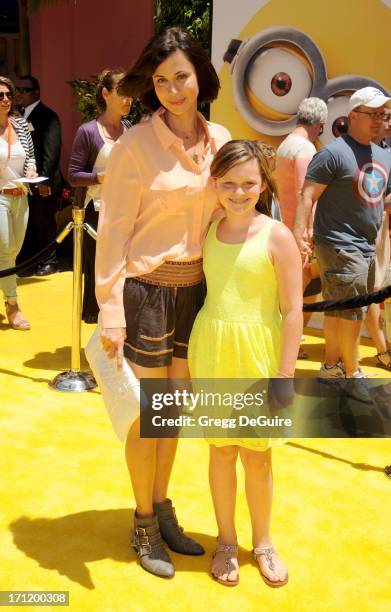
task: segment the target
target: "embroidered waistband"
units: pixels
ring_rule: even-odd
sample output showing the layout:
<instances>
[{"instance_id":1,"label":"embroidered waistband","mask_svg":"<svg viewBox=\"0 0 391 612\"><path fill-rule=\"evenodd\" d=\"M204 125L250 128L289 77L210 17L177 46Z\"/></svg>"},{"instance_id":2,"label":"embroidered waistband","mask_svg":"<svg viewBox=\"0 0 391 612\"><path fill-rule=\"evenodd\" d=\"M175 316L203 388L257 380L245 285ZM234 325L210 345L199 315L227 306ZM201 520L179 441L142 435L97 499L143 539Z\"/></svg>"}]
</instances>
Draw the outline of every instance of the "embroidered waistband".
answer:
<instances>
[{"instance_id":1,"label":"embroidered waistband","mask_svg":"<svg viewBox=\"0 0 391 612\"><path fill-rule=\"evenodd\" d=\"M167 261L151 272L144 275L133 277L132 278L141 282L153 285L167 287L187 287L196 285L204 280L204 276L202 264L202 258L190 261Z\"/></svg>"}]
</instances>

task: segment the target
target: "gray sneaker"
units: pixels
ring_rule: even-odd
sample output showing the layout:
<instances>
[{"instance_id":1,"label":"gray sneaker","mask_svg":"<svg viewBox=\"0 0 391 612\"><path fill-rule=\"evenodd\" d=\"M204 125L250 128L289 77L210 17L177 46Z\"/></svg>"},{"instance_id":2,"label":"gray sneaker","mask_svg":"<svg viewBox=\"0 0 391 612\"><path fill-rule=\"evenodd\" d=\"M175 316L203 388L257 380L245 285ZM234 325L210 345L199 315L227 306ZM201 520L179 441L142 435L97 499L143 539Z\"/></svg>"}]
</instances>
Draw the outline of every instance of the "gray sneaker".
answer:
<instances>
[{"instance_id":1,"label":"gray sneaker","mask_svg":"<svg viewBox=\"0 0 391 612\"><path fill-rule=\"evenodd\" d=\"M325 364L322 365L319 372L319 378L331 379L340 378L345 378L345 370L343 364L340 359L336 364L332 366L328 366Z\"/></svg>"},{"instance_id":2,"label":"gray sneaker","mask_svg":"<svg viewBox=\"0 0 391 612\"><path fill-rule=\"evenodd\" d=\"M363 373L360 367L351 377L346 379L346 384L344 388L344 392L347 396L357 400L364 403L372 404L372 399L369 392L369 388L366 382L367 376Z\"/></svg>"},{"instance_id":3,"label":"gray sneaker","mask_svg":"<svg viewBox=\"0 0 391 612\"><path fill-rule=\"evenodd\" d=\"M134 519L134 526L131 543L137 552L140 559L141 566L148 571L155 575L167 578L174 576L175 570L171 560L165 549L163 541L160 533L157 516L149 517L137 517L135 512Z\"/></svg>"}]
</instances>

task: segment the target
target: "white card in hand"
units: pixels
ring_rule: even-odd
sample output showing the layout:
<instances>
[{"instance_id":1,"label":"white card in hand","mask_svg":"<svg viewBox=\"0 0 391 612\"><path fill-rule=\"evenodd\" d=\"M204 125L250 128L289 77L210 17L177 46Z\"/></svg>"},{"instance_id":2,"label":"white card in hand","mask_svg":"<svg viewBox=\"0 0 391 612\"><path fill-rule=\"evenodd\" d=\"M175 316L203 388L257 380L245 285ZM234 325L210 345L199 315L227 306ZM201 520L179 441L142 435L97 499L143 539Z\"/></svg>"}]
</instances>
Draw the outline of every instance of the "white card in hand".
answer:
<instances>
[{"instance_id":1,"label":"white card in hand","mask_svg":"<svg viewBox=\"0 0 391 612\"><path fill-rule=\"evenodd\" d=\"M21 177L23 178L11 179L16 183L26 183L33 184L42 182L49 179L47 178L49 177L38 177L40 176L33 178Z\"/></svg>"}]
</instances>

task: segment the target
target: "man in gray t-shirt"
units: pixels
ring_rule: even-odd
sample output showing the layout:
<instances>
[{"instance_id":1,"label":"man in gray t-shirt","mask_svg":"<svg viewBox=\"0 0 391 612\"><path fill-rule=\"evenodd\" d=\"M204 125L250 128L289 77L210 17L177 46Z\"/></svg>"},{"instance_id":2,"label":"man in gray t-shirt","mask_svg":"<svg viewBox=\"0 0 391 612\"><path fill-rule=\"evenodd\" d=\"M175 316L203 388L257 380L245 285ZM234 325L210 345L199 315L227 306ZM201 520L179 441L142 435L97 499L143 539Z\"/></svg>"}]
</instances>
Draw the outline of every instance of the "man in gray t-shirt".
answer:
<instances>
[{"instance_id":1,"label":"man in gray t-shirt","mask_svg":"<svg viewBox=\"0 0 391 612\"><path fill-rule=\"evenodd\" d=\"M322 284L324 299L343 299L372 291L374 284L374 256L376 236L382 220L384 205L391 205L391 158L378 146L372 143L382 126L385 108L391 106L391 99L374 87L366 87L354 93L349 101L349 125L348 134L335 140L315 155L308 168L300 202L297 210L294 234L304 261L312 254L311 225L311 213L313 205L317 202L313 232L313 238ZM320 375L329 378L339 377L360 378L364 376L358 365L358 349L362 321L365 316L365 308L343 311L326 311L324 327L326 348L325 363L321 368Z\"/></svg>"}]
</instances>

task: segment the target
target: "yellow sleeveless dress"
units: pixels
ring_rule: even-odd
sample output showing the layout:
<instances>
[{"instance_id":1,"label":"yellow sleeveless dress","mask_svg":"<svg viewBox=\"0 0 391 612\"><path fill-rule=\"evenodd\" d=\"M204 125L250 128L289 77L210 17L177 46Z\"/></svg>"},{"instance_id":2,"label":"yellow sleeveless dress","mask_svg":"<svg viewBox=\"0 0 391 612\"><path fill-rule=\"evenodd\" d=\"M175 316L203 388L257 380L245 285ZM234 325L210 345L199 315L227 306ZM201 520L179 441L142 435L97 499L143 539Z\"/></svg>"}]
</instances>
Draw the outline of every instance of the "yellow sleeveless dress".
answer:
<instances>
[{"instance_id":1,"label":"yellow sleeveless dress","mask_svg":"<svg viewBox=\"0 0 391 612\"><path fill-rule=\"evenodd\" d=\"M198 314L190 337L188 355L191 378L268 378L276 375L279 363L281 320L279 307L277 282L273 266L267 252L268 239L272 228L278 221L269 220L255 236L243 243L231 244L221 242L216 235L219 220L212 223L205 241L203 251L203 263L207 286L207 296L203 307ZM238 445L257 450L265 450L271 446L273 441L267 438L220 438L207 441L217 446Z\"/></svg>"}]
</instances>

